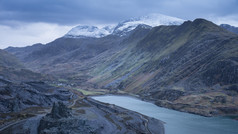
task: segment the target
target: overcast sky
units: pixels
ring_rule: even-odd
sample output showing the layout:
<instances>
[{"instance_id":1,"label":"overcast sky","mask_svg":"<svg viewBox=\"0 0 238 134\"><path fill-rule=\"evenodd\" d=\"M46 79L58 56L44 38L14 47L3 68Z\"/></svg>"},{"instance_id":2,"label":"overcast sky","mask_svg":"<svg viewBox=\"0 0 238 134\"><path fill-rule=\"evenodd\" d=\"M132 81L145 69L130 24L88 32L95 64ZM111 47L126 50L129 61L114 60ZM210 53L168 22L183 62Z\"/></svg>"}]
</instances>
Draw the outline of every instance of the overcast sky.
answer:
<instances>
[{"instance_id":1,"label":"overcast sky","mask_svg":"<svg viewBox=\"0 0 238 134\"><path fill-rule=\"evenodd\" d=\"M137 17L153 13L159 13L187 20L193 20L196 18L204 18L212 21L218 24L223 23L232 24L230 25L238 26L238 0L0 0L0 48L5 48L9 46L22 46L31 45L35 43L46 43L64 35L74 26L81 24L93 25L100 24L113 24L132 17Z\"/></svg>"}]
</instances>

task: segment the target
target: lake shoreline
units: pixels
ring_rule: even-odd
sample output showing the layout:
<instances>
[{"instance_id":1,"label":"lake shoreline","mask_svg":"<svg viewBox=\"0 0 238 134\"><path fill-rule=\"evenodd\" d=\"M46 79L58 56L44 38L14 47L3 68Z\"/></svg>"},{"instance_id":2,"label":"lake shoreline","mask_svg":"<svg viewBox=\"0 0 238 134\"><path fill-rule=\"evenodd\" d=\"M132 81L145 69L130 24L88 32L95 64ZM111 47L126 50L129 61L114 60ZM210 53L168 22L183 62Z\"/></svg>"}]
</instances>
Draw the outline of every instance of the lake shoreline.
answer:
<instances>
[{"instance_id":1,"label":"lake shoreline","mask_svg":"<svg viewBox=\"0 0 238 134\"><path fill-rule=\"evenodd\" d=\"M108 95L95 96L91 98L95 99L101 102L111 104L128 109L133 111L138 112L144 115L158 119L164 122L165 122L165 130L166 134L181 134L188 133L199 134L203 133L204 134L222 134L226 133L233 134L237 134L238 130L237 126L238 122L229 118L221 116L215 117L207 117L195 114L191 114L186 112L181 112L179 111L166 108L160 107L148 101L143 101L139 98L134 96L128 95L124 95L106 94Z\"/></svg>"},{"instance_id":2,"label":"lake shoreline","mask_svg":"<svg viewBox=\"0 0 238 134\"><path fill-rule=\"evenodd\" d=\"M177 111L187 113L201 116L206 117L223 117L231 119L238 121L238 115L228 115L230 114L226 115L210 115L194 112L189 111L185 111L180 109L173 108L173 105L169 106L171 107L165 107L167 106L160 105L157 103L158 101L156 103L156 100L154 100L142 97L141 96L129 93L125 93L127 92L123 93L110 93L102 95L89 95L89 97L105 96L115 95L118 96L126 96L138 99L142 101L148 102L154 104L159 107L166 108L168 109Z\"/></svg>"}]
</instances>

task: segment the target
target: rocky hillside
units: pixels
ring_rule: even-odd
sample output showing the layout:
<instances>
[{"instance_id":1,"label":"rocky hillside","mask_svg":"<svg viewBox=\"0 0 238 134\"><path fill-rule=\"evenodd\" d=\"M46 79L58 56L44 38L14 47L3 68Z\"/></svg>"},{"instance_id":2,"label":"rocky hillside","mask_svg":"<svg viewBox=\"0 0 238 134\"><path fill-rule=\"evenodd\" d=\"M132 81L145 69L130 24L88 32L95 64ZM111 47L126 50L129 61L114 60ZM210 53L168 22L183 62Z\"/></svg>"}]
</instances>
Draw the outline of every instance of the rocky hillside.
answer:
<instances>
[{"instance_id":1,"label":"rocky hillside","mask_svg":"<svg viewBox=\"0 0 238 134\"><path fill-rule=\"evenodd\" d=\"M55 87L49 85L42 81L47 79L44 75L27 70L19 60L12 55L2 50L0 50L0 93L0 118L4 121L5 119L10 120L16 117L14 116L26 109L34 107L50 107L54 101L60 101L67 102L71 99L72 95L68 90L62 89L58 89Z\"/></svg>"},{"instance_id":2,"label":"rocky hillside","mask_svg":"<svg viewBox=\"0 0 238 134\"><path fill-rule=\"evenodd\" d=\"M0 66L8 67L17 68L23 68L23 66L18 60L15 56L5 51L0 49Z\"/></svg>"},{"instance_id":3,"label":"rocky hillside","mask_svg":"<svg viewBox=\"0 0 238 134\"><path fill-rule=\"evenodd\" d=\"M57 88L49 85L41 80L48 80L45 76L38 73L35 73L31 71L26 69L21 62L17 60L14 56L2 50L0 50L0 96L0 134L3 126L3 128L9 125L8 123L18 122L17 120L25 119L33 116L42 110L43 110L52 106L53 102L57 101L61 101L69 104L73 96L73 93L66 89L62 88Z\"/></svg>"},{"instance_id":4,"label":"rocky hillside","mask_svg":"<svg viewBox=\"0 0 238 134\"><path fill-rule=\"evenodd\" d=\"M238 114L237 102L238 96L238 77L237 70L238 66L237 62L238 54L238 36L210 22L203 19L197 19L193 21L187 21L178 26L160 26L152 28L145 25L140 25L125 36L110 35L100 38L65 38L67 37L60 38L20 58L28 68L38 72L53 74L67 79L71 81L75 80L79 82L95 84L94 88L105 88L116 91L121 90L139 95L143 98L155 101L157 105L175 109L209 116L214 115ZM13 54L13 51L8 51Z\"/></svg>"},{"instance_id":5,"label":"rocky hillside","mask_svg":"<svg viewBox=\"0 0 238 134\"><path fill-rule=\"evenodd\" d=\"M35 44L31 46L23 47L9 47L5 49L6 51L14 55L19 59L21 60L19 61L22 61L24 57L28 56L28 55L34 51L39 50L42 46L43 48L43 44L39 43L37 44Z\"/></svg>"},{"instance_id":6,"label":"rocky hillside","mask_svg":"<svg viewBox=\"0 0 238 134\"><path fill-rule=\"evenodd\" d=\"M51 112L46 113L41 113L33 117L29 117L25 120L17 121L13 124L7 126L9 127L0 128L0 132L5 134L14 133L22 133L37 134L35 133L44 134L60 133L83 134L100 134L123 133L127 133L134 134L141 133L164 134L163 122L140 114L112 105L100 103L90 98L83 99L75 100L75 103L68 108L64 103L60 102L54 103Z\"/></svg>"},{"instance_id":7,"label":"rocky hillside","mask_svg":"<svg viewBox=\"0 0 238 134\"><path fill-rule=\"evenodd\" d=\"M187 111L204 115L231 114L238 114L237 103L237 89L238 78L237 71L238 67L237 63L238 51L238 36L229 32L210 22L202 19L198 19L192 22L188 21L179 26L161 26L153 28L144 38L137 43L133 44L133 47L126 49L119 54L113 57L101 66L97 68L93 74L95 77L89 81L97 83L106 88L113 89L118 89L138 94L144 98L154 100L158 105L180 110L183 111Z\"/></svg>"},{"instance_id":8,"label":"rocky hillside","mask_svg":"<svg viewBox=\"0 0 238 134\"><path fill-rule=\"evenodd\" d=\"M238 27L232 26L228 24L222 24L219 26L231 32L238 34Z\"/></svg>"},{"instance_id":9,"label":"rocky hillside","mask_svg":"<svg viewBox=\"0 0 238 134\"><path fill-rule=\"evenodd\" d=\"M42 74L33 72L28 69L24 67L23 63L18 60L15 56L3 50L0 50L0 79L12 81L17 82L29 81L40 80L46 80L47 78L43 75ZM48 78L50 78L49 76Z\"/></svg>"},{"instance_id":10,"label":"rocky hillside","mask_svg":"<svg viewBox=\"0 0 238 134\"><path fill-rule=\"evenodd\" d=\"M30 134L43 133L50 133L48 134L57 133L80 133L87 134L85 133L110 134L115 132L118 133L155 133L164 134L164 129L163 124L161 121L144 116L140 114L117 107L112 106L95 101L89 98L85 98L80 92L63 87L53 83L47 85L48 80L42 75L38 73L34 73L24 68L20 62L13 56L4 51L0 51L1 58L4 58L1 62L0 79L0 133L5 134L26 133ZM24 48L19 51L26 49Z\"/></svg>"},{"instance_id":11,"label":"rocky hillside","mask_svg":"<svg viewBox=\"0 0 238 134\"><path fill-rule=\"evenodd\" d=\"M90 99L83 102L87 105L87 108L81 106L76 108L72 109L67 108L63 103L57 103L53 105L52 111L41 119L39 125L38 130L39 134L57 133L88 134L93 133L98 134L125 133L135 134L138 133L150 133L163 134L164 132L163 126L162 122L152 118L147 117L115 106L111 106L106 104L102 104Z\"/></svg>"},{"instance_id":12,"label":"rocky hillside","mask_svg":"<svg viewBox=\"0 0 238 134\"><path fill-rule=\"evenodd\" d=\"M53 102L58 101L63 101L67 102L71 99L72 93L65 89L62 89L56 88L47 84L43 82L32 82L20 83L20 84L0 79L0 94L1 92L0 99L1 99L0 104L0 113L14 113L20 112L25 109L35 107L48 107L52 106ZM4 116L4 114L3 115L0 116Z\"/></svg>"}]
</instances>

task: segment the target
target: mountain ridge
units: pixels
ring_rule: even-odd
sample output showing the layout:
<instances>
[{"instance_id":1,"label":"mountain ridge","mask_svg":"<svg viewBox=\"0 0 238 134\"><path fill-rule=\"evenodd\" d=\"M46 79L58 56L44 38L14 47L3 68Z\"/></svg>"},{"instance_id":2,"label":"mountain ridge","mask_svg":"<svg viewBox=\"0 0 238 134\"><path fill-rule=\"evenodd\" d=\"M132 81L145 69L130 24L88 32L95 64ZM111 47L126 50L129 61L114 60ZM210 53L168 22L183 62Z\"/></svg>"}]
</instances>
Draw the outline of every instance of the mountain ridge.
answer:
<instances>
[{"instance_id":1,"label":"mountain ridge","mask_svg":"<svg viewBox=\"0 0 238 134\"><path fill-rule=\"evenodd\" d=\"M238 34L238 27L232 26L228 24L222 24L219 26L231 32Z\"/></svg>"},{"instance_id":2,"label":"mountain ridge","mask_svg":"<svg viewBox=\"0 0 238 134\"><path fill-rule=\"evenodd\" d=\"M177 25L181 24L184 20L174 17L164 15L160 14L151 14L147 16L143 16L136 18L132 18L118 23L116 26L110 25L99 28L95 26L88 26L80 25L73 28L63 37L72 38L83 38L88 37L99 38L104 37L111 34L119 36L124 36L129 32L136 28L138 25L142 24L147 25L153 27L161 25Z\"/></svg>"},{"instance_id":3,"label":"mountain ridge","mask_svg":"<svg viewBox=\"0 0 238 134\"><path fill-rule=\"evenodd\" d=\"M138 94L145 99L149 98L155 101L159 98L164 98L157 102L158 105L186 111L185 109L190 109L187 111L208 116L214 114L222 114L223 112L216 109L216 107L212 100L212 99L206 102L214 106L211 108L205 107L204 109L200 107L196 108L196 104L185 102L194 95L198 97L203 96L208 96L212 98L220 96L214 96L208 95L215 87L217 83L221 84L217 91L220 95L223 95L218 92L229 92L230 88L234 88L238 79L229 72L237 73L236 71L237 66L229 59L237 55L237 35L231 33L210 22L200 19L198 19L192 22L189 21L176 28L170 26L166 27L160 26L152 29L148 35L138 43L134 50L132 50L137 57L144 57L136 61L131 54L127 58L127 62L113 70L110 74L115 74L115 77L108 75L103 70L104 76L101 76L97 74L94 76L101 77L91 80L101 84L101 86L106 85L105 87L111 89L118 89ZM227 71L222 71L222 64L226 65ZM170 30L175 31L174 36L170 36L171 32ZM233 110L237 112L235 108L237 104L233 103ZM218 78L214 77L221 72L223 72ZM129 71L123 71L126 67ZM210 77L213 81L206 79ZM104 66L110 66L110 63ZM183 28L182 33L179 31ZM148 45L152 45L151 49ZM182 56L180 53L186 54ZM230 98L229 94L226 98ZM184 106L184 104L188 104L188 106ZM110 61L117 60L117 58L112 60ZM159 34L155 35L157 31ZM162 46L166 44L169 46ZM167 35L164 33L170 33ZM228 44L225 47L224 44ZM220 48L226 48L224 50ZM203 67L208 66L209 68ZM227 57L222 57L226 55Z\"/></svg>"},{"instance_id":4,"label":"mountain ridge","mask_svg":"<svg viewBox=\"0 0 238 134\"><path fill-rule=\"evenodd\" d=\"M232 101L237 99L238 80L237 63L238 52L237 48L238 40L238 36L220 27L209 21L202 19L197 19L193 21L187 21L180 25L160 26L151 28L141 24L124 36L117 36L111 35L100 38L61 38L48 44L42 49L37 50L46 58L39 55L29 60L23 61L27 66L35 71L40 72L54 74L76 83L80 86L90 86L96 90L99 88L105 88L113 92L120 91L136 94L145 99L154 101L157 105L178 110L209 116L220 115L237 115L238 111L236 102ZM55 54L50 52L58 48L62 49ZM72 47L72 49L64 49L58 46Z\"/></svg>"}]
</instances>

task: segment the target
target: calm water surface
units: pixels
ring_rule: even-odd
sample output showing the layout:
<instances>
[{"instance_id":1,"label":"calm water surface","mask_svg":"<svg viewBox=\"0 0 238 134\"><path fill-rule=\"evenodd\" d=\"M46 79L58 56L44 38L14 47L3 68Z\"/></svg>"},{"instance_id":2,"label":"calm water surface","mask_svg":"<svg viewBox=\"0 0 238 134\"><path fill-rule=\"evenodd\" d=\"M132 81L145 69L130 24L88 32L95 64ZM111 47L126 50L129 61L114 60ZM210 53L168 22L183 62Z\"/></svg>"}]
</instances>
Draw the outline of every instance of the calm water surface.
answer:
<instances>
[{"instance_id":1,"label":"calm water surface","mask_svg":"<svg viewBox=\"0 0 238 134\"><path fill-rule=\"evenodd\" d=\"M105 95L107 96L101 96L91 97L94 99L103 102L117 105L121 107L135 111L148 116L156 118L166 123L165 126L165 130L166 134L238 134L238 121L227 118L221 117L204 117L197 115L186 113L180 112L173 110L168 109L159 107L151 103L139 100L139 99L127 96Z\"/></svg>"}]
</instances>

